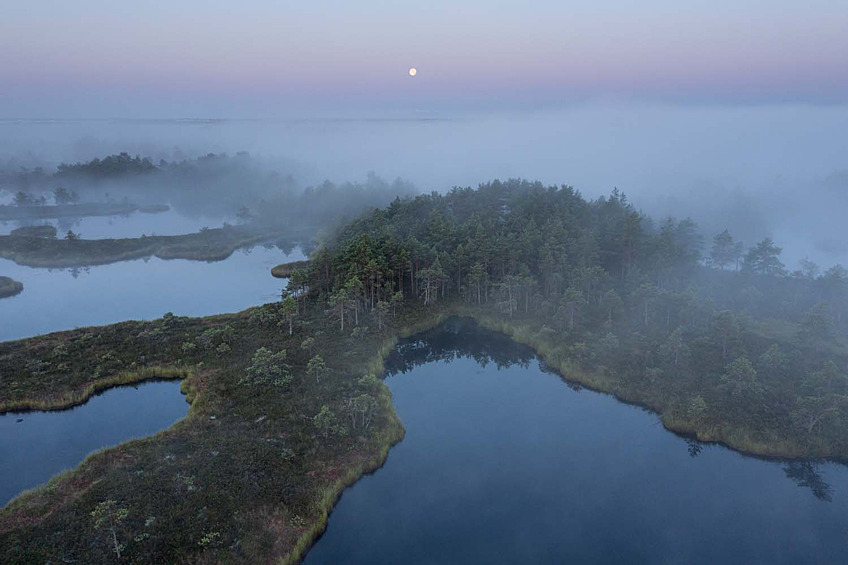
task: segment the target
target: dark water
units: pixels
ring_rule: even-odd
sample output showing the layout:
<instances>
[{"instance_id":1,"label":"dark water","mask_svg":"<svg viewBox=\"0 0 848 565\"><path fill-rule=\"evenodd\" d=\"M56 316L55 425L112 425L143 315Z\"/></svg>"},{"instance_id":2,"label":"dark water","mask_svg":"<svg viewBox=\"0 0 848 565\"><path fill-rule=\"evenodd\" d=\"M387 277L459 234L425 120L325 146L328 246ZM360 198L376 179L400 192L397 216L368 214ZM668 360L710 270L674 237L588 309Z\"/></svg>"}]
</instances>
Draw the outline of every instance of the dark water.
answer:
<instances>
[{"instance_id":1,"label":"dark water","mask_svg":"<svg viewBox=\"0 0 848 565\"><path fill-rule=\"evenodd\" d=\"M75 467L91 452L107 446L113 446L131 439L148 436L168 427L186 415L189 407L177 381L155 381L139 385L116 388L94 397L81 406L64 411L15 413L0 414L0 507L24 490L40 485L58 473Z\"/></svg>"},{"instance_id":2,"label":"dark water","mask_svg":"<svg viewBox=\"0 0 848 565\"><path fill-rule=\"evenodd\" d=\"M848 469L834 464L792 463L752 459L721 447L696 444L663 430L655 415L597 393L570 387L554 374L546 372L528 349L462 322L451 322L445 327L401 344L389 364L388 384L408 434L390 453L385 466L346 491L331 516L327 531L307 556L307 564L542 563L844 563L848 552Z\"/></svg>"}]
</instances>

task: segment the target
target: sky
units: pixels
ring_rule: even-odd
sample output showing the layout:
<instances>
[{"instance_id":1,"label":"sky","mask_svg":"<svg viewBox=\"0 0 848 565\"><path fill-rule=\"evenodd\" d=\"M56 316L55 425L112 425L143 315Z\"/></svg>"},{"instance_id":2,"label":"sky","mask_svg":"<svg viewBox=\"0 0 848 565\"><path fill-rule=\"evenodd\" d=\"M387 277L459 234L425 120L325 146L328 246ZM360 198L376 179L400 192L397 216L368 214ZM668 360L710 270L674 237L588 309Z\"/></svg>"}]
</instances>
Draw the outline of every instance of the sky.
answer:
<instances>
[{"instance_id":1,"label":"sky","mask_svg":"<svg viewBox=\"0 0 848 565\"><path fill-rule=\"evenodd\" d=\"M153 158L180 159L215 152L249 151L304 185L330 179L338 182L361 179L371 170L388 179L403 177L425 192L514 177L573 185L592 198L619 187L652 216L692 216L708 235L727 228L748 244L770 235L785 247L785 259L793 264L808 254L825 265L848 262L843 216L848 197L848 0L712 0L708 2L606 0L602 2L555 0L439 0L415 1L153 0L132 3L101 0L0 0L0 168L54 166L124 151Z\"/></svg>"},{"instance_id":2,"label":"sky","mask_svg":"<svg viewBox=\"0 0 848 565\"><path fill-rule=\"evenodd\" d=\"M504 110L547 109L593 100L736 105L765 104L844 104L848 99L848 2L832 0L787 1L719 0L704 2L610 0L605 2L534 1L327 1L195 0L124 3L102 0L32 0L28 2L5 2L0 9L0 118L203 117L244 118L287 118L305 115L439 116ZM410 66L419 69L416 78L408 75Z\"/></svg>"}]
</instances>

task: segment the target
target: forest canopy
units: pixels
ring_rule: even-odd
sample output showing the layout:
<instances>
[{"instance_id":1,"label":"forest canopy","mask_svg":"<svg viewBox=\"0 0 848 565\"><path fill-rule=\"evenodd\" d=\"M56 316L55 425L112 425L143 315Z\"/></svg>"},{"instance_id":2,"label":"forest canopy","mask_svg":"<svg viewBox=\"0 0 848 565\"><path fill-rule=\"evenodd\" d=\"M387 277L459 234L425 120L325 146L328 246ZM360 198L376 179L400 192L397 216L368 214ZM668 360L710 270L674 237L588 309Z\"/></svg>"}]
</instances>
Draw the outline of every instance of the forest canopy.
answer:
<instances>
[{"instance_id":1,"label":"forest canopy","mask_svg":"<svg viewBox=\"0 0 848 565\"><path fill-rule=\"evenodd\" d=\"M731 433L744 436L751 446L784 442L784 452L848 456L848 440L843 432L848 421L847 346L848 272L839 264L824 271L807 260L800 270L789 272L780 260L781 247L767 238L745 251L726 230L707 241L690 219L657 221L641 213L620 191L589 201L573 188L513 180L400 199L341 228L334 239L312 255L308 272L294 272L289 290L320 298L341 326L361 323L369 314L379 325L398 302L410 299L427 308L462 306L489 313L511 324L530 324L535 341L546 344L556 362L572 371L595 374L616 394L651 406L703 438L725 438Z\"/></svg>"}]
</instances>

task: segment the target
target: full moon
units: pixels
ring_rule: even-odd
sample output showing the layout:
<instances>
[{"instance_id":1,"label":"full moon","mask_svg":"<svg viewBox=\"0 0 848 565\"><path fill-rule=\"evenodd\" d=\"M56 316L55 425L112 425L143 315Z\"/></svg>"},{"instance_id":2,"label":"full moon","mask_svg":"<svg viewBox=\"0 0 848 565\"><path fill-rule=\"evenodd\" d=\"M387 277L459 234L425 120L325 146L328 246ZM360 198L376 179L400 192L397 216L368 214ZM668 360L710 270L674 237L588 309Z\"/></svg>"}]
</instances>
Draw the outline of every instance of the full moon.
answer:
<instances>
[{"instance_id":1,"label":"full moon","mask_svg":"<svg viewBox=\"0 0 848 565\"><path fill-rule=\"evenodd\" d=\"M415 68L410 68L409 71L409 75L412 76L416 76L417 72L417 69Z\"/></svg>"}]
</instances>

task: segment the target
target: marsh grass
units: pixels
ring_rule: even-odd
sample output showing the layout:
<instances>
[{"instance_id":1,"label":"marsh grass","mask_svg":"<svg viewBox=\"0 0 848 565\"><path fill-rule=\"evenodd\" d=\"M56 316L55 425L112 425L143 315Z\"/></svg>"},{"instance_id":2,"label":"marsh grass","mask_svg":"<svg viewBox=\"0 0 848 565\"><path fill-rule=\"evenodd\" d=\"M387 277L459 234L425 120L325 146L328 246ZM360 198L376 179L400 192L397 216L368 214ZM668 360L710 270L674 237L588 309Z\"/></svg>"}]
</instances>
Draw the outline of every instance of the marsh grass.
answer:
<instances>
[{"instance_id":1,"label":"marsh grass","mask_svg":"<svg viewBox=\"0 0 848 565\"><path fill-rule=\"evenodd\" d=\"M277 278L289 278L295 270L301 269L302 270L308 268L309 264L309 260L302 260L300 261L295 261L277 265L271 269L271 275Z\"/></svg>"},{"instance_id":2,"label":"marsh grass","mask_svg":"<svg viewBox=\"0 0 848 565\"><path fill-rule=\"evenodd\" d=\"M0 414L8 412L41 411L56 411L68 409L85 403L93 396L115 387L131 385L153 380L169 380L184 379L192 374L192 370L184 367L164 366L153 366L135 370L127 370L89 383L82 389L66 391L42 398L0 402Z\"/></svg>"}]
</instances>

